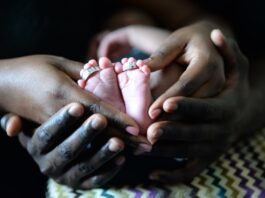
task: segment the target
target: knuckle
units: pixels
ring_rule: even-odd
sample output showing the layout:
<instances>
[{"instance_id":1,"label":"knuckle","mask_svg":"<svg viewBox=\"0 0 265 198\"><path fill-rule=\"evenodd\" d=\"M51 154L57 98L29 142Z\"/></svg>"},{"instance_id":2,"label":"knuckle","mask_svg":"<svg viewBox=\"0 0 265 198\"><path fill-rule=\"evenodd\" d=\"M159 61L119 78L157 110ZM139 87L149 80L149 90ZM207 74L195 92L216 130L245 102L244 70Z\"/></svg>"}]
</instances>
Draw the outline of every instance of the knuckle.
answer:
<instances>
[{"instance_id":1,"label":"knuckle","mask_svg":"<svg viewBox=\"0 0 265 198\"><path fill-rule=\"evenodd\" d=\"M83 141L81 142L86 142L90 135L90 132L94 132L94 129L89 125L91 125L89 122L88 127L82 127L80 131L77 133L77 137L81 140Z\"/></svg>"},{"instance_id":2,"label":"knuckle","mask_svg":"<svg viewBox=\"0 0 265 198\"><path fill-rule=\"evenodd\" d=\"M70 117L69 113L67 113L69 112L65 110L61 112L60 112L58 116L54 117L57 119L51 119L49 125L50 126L60 126L62 124L67 123Z\"/></svg>"},{"instance_id":3,"label":"knuckle","mask_svg":"<svg viewBox=\"0 0 265 198\"><path fill-rule=\"evenodd\" d=\"M37 132L37 136L39 140L39 141L43 142L47 144L48 143L52 140L52 137L49 131L44 128L39 128L38 130L37 128L36 134Z\"/></svg>"},{"instance_id":4,"label":"knuckle","mask_svg":"<svg viewBox=\"0 0 265 198\"><path fill-rule=\"evenodd\" d=\"M71 160L73 157L73 153L70 147L68 146L64 143L61 143L63 144L59 145L58 149L58 153L60 157L66 161Z\"/></svg>"},{"instance_id":5,"label":"knuckle","mask_svg":"<svg viewBox=\"0 0 265 198\"><path fill-rule=\"evenodd\" d=\"M87 163L80 163L79 165L78 163L78 168L79 172L83 174L87 174L93 171L94 169L95 171L95 166L94 165L90 163L91 164Z\"/></svg>"},{"instance_id":6,"label":"knuckle","mask_svg":"<svg viewBox=\"0 0 265 198\"><path fill-rule=\"evenodd\" d=\"M90 105L89 104L89 108L88 106L90 112L95 113L99 113L101 109L100 105L98 104L100 103L94 103Z\"/></svg>"},{"instance_id":7,"label":"knuckle","mask_svg":"<svg viewBox=\"0 0 265 198\"><path fill-rule=\"evenodd\" d=\"M66 87L64 79L60 78L56 79L57 81L56 85L55 83L54 89L52 89L48 91L49 97L53 100L65 100L67 97L67 92L65 91Z\"/></svg>"}]
</instances>

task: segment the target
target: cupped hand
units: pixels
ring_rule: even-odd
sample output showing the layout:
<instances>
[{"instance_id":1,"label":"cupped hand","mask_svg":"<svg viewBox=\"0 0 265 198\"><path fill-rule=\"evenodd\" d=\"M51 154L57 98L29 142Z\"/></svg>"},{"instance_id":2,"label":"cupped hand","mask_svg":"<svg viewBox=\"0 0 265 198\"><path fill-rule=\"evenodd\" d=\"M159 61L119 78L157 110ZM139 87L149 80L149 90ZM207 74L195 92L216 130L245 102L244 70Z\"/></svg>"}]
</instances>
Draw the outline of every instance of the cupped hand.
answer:
<instances>
[{"instance_id":1,"label":"cupped hand","mask_svg":"<svg viewBox=\"0 0 265 198\"><path fill-rule=\"evenodd\" d=\"M172 113L165 113L160 120L149 127L147 134L148 140L154 144L153 155L165 156L179 160L183 160L187 162L184 168L169 172L165 170L156 170L150 175L150 179L157 180L170 183L174 183L183 180L190 180L231 145L236 140L244 135L245 128L244 127L248 117L248 109L250 98L250 91L248 75L249 62L240 50L235 41L225 38L219 30L214 30L211 35L212 40L222 55L227 66L225 86L221 93L214 97L201 99L202 98L193 98L177 96L169 98L163 103L163 107L166 112L170 111Z\"/></svg>"},{"instance_id":2,"label":"cupped hand","mask_svg":"<svg viewBox=\"0 0 265 198\"><path fill-rule=\"evenodd\" d=\"M152 71L164 69L169 65L175 63L184 70L180 76L176 76L176 80L174 84L169 87L150 107L149 112L150 117L154 118L159 114L155 113L162 110L162 106L166 99L175 96L183 96L208 97L213 96L219 93L223 87L225 82L224 62L222 57L212 42L210 36L211 31L213 30L215 26L208 22L199 22L194 24L177 30L166 39L155 52L151 54L150 58L145 61Z\"/></svg>"},{"instance_id":3,"label":"cupped hand","mask_svg":"<svg viewBox=\"0 0 265 198\"><path fill-rule=\"evenodd\" d=\"M94 114L86 119L85 119L85 111L83 106L77 103L73 103L63 108L40 126L36 128L26 127L28 128L19 134L19 140L38 165L42 173L52 178L59 183L67 185L71 187L86 189L99 186L104 184L117 174L125 160L124 156L118 154L124 149L124 143L121 139L113 137L99 145L95 149L95 142L97 142L97 136L104 132L107 125L107 119L99 114ZM80 124L80 120L85 120L85 121ZM30 131L34 129L34 133Z\"/></svg>"},{"instance_id":4,"label":"cupped hand","mask_svg":"<svg viewBox=\"0 0 265 198\"><path fill-rule=\"evenodd\" d=\"M0 72L1 76L0 81L0 93L1 97L0 102L0 108L6 112L12 112L22 117L38 123L43 123L52 115L65 105L74 102L79 102L85 106L87 111L91 113L99 113L106 116L109 121L121 130L131 127L138 129L137 124L130 118L123 113L120 112L91 94L81 89L76 82L79 77L79 72L82 68L82 63L73 61L60 57L45 55L34 55L25 57L3 60L0 61Z\"/></svg>"}]
</instances>

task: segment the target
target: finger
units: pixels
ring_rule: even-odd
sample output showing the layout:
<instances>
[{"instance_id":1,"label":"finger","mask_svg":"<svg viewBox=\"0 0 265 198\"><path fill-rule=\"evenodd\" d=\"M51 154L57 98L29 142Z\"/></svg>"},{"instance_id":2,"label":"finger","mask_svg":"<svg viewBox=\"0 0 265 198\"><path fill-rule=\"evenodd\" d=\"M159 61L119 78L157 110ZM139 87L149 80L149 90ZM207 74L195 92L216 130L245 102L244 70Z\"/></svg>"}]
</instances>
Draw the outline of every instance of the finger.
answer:
<instances>
[{"instance_id":1,"label":"finger","mask_svg":"<svg viewBox=\"0 0 265 198\"><path fill-rule=\"evenodd\" d=\"M133 134L137 135L139 132L139 128L136 122L131 118L127 115L125 113L121 112L109 104L108 104L96 97L90 93L82 89L75 84L72 85L64 87L62 92L65 93L65 98L69 99L68 100L67 103L74 102L72 101L78 102L84 105L86 110L87 111L92 114L94 113L98 113L104 115L107 119L109 124L123 131L126 131L132 134Z\"/></svg>"},{"instance_id":2,"label":"finger","mask_svg":"<svg viewBox=\"0 0 265 198\"><path fill-rule=\"evenodd\" d=\"M66 177L70 178L74 177L80 180L88 175L92 173L101 167L116 156L119 153L124 149L124 144L120 139L116 138L111 138L100 150L89 159L81 162L77 165L71 168L67 173Z\"/></svg>"},{"instance_id":3,"label":"finger","mask_svg":"<svg viewBox=\"0 0 265 198\"><path fill-rule=\"evenodd\" d=\"M211 32L211 39L212 41L216 46L219 51L222 55L224 59L229 66L228 69L234 69L240 71L241 71L242 74L247 74L249 62L247 58L241 51L239 47L236 42L232 39L227 39L224 35L219 29L216 29ZM241 61L238 65L237 60L239 56ZM243 77L247 77L245 76L243 75Z\"/></svg>"},{"instance_id":4,"label":"finger","mask_svg":"<svg viewBox=\"0 0 265 198\"><path fill-rule=\"evenodd\" d=\"M145 136L137 135L139 136L134 136L128 133L125 133L118 130L114 128L110 127L108 127L107 135L110 137L117 137L124 141L125 145L131 147L136 150L143 152L147 152L151 151L152 147L150 143Z\"/></svg>"},{"instance_id":5,"label":"finger","mask_svg":"<svg viewBox=\"0 0 265 198\"><path fill-rule=\"evenodd\" d=\"M107 126L107 122L105 118L103 116L99 115L92 115L92 116L88 118L86 122L80 127L71 135L51 152L45 156L45 161L49 164L44 164L43 166L45 170L41 170L45 173L43 174L49 175L56 174L57 170L61 170L68 164L77 157L80 153L94 138L96 136ZM48 165L52 163L52 166Z\"/></svg>"},{"instance_id":6,"label":"finger","mask_svg":"<svg viewBox=\"0 0 265 198\"><path fill-rule=\"evenodd\" d=\"M221 53L224 58L229 65L235 65L236 59L235 59L236 57L233 48L230 47L226 38L222 32L218 29L213 29L211 33L211 39L214 44L218 49Z\"/></svg>"},{"instance_id":7,"label":"finger","mask_svg":"<svg viewBox=\"0 0 265 198\"><path fill-rule=\"evenodd\" d=\"M181 54L184 48L186 43L183 40L185 39L177 37L175 34L173 34L167 38L157 50L153 53L151 55L149 59L145 60L145 62L149 67L152 70L150 71L154 71L162 69L174 60L178 58Z\"/></svg>"},{"instance_id":8,"label":"finger","mask_svg":"<svg viewBox=\"0 0 265 198\"><path fill-rule=\"evenodd\" d=\"M114 163L112 163L108 166L112 167L110 170L108 167L108 170L101 173L97 175L90 177L82 182L80 186L83 189L88 189L97 187L101 186L105 184L113 178L121 170L122 166L123 165L125 161L125 157L121 156L118 156L114 161Z\"/></svg>"},{"instance_id":9,"label":"finger","mask_svg":"<svg viewBox=\"0 0 265 198\"><path fill-rule=\"evenodd\" d=\"M22 120L17 115L13 114L10 114L12 113L4 115L1 119L1 125L2 129L6 131L7 135L11 137L16 136L17 136L22 129Z\"/></svg>"},{"instance_id":10,"label":"finger","mask_svg":"<svg viewBox=\"0 0 265 198\"><path fill-rule=\"evenodd\" d=\"M19 141L22 146L26 149L27 149L27 145L29 144L30 140L31 140L29 136L28 136L22 132L23 133L19 133L18 136Z\"/></svg>"},{"instance_id":11,"label":"finger","mask_svg":"<svg viewBox=\"0 0 265 198\"><path fill-rule=\"evenodd\" d=\"M69 131L68 128L74 124L77 120L79 118L83 115L84 111L84 110L83 106L77 103L73 103L69 105L68 105L62 109L54 115L47 121L38 128L36 130L29 144L28 145L28 150L30 154L35 155L37 151L40 155L40 153L46 152L54 146L58 141L62 135L65 131Z\"/></svg>"},{"instance_id":12,"label":"finger","mask_svg":"<svg viewBox=\"0 0 265 198\"><path fill-rule=\"evenodd\" d=\"M51 63L56 66L70 76L72 79L77 80L80 78L79 74L81 69L82 69L84 64L80 62L75 61L67 59L62 57L52 56L53 58L50 60L54 62Z\"/></svg>"},{"instance_id":13,"label":"finger","mask_svg":"<svg viewBox=\"0 0 265 198\"><path fill-rule=\"evenodd\" d=\"M187 68L180 77L178 81L175 83L168 89L153 103L149 109L149 115L153 120L157 114L156 112L162 108L164 101L168 98L176 96L189 96L193 94L197 90L207 82L212 79L213 74L212 73L213 67L216 73L214 74L220 78L213 81L221 79L218 83L218 86L221 82L223 87L225 79L223 68L223 61L219 56L215 58L215 63L209 63L209 58L207 57L204 58L204 54L198 56L200 59L195 58L191 61ZM209 97L217 93L217 90L211 89L206 91L208 92L203 92L203 94L211 94L205 96Z\"/></svg>"},{"instance_id":14,"label":"finger","mask_svg":"<svg viewBox=\"0 0 265 198\"><path fill-rule=\"evenodd\" d=\"M217 99L218 98L212 98L202 99L198 98L178 97L173 97L168 99L164 102L163 107L164 111L170 113L168 116L174 118L174 116L176 116L180 118L188 120L207 121L213 121L223 119L227 120L229 116L229 112L228 109L233 105L228 102L224 103L224 100L220 100L221 96Z\"/></svg>"},{"instance_id":15,"label":"finger","mask_svg":"<svg viewBox=\"0 0 265 198\"><path fill-rule=\"evenodd\" d=\"M201 161L197 159L189 161L186 166L177 170L173 171L158 170L154 171L149 175L149 179L152 180L163 182L169 184L175 184L179 182L189 182L203 170L209 163L209 161Z\"/></svg>"},{"instance_id":16,"label":"finger","mask_svg":"<svg viewBox=\"0 0 265 198\"><path fill-rule=\"evenodd\" d=\"M213 124L195 123L190 124L188 123L179 122L161 121L163 122L156 123L152 125L148 128L147 135L148 140L153 144L160 140L177 141L196 142L208 140L214 140L214 138L219 137L219 139L221 134L224 135L221 128Z\"/></svg>"}]
</instances>

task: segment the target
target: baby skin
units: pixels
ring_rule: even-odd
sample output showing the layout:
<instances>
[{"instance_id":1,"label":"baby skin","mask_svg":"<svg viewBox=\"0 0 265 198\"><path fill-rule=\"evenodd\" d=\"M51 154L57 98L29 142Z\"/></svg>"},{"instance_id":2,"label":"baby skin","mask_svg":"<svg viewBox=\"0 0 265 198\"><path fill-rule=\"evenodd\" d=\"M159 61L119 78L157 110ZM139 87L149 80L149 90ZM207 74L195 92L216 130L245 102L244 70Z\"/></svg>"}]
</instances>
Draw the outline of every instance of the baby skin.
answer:
<instances>
[{"instance_id":1,"label":"baby skin","mask_svg":"<svg viewBox=\"0 0 265 198\"><path fill-rule=\"evenodd\" d=\"M84 66L80 73L82 79L78 81L79 86L92 93L103 100L116 108L132 117L138 124L140 128L140 134L145 135L148 127L152 121L148 114L148 109L152 102L152 99L149 80L150 80L150 69L140 60L137 61L133 58L125 58L120 62L113 64L111 62L108 58L103 57L98 60L100 61L91 60L86 64ZM128 130L131 134L137 135L137 132Z\"/></svg>"}]
</instances>

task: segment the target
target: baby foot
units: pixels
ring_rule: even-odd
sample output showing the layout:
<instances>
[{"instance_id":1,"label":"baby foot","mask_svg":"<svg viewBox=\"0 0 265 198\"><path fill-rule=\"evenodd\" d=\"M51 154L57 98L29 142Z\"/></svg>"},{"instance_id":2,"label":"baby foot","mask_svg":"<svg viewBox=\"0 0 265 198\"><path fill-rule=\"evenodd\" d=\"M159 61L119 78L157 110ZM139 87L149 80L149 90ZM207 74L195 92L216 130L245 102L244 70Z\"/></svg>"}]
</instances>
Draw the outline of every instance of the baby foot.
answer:
<instances>
[{"instance_id":1,"label":"baby foot","mask_svg":"<svg viewBox=\"0 0 265 198\"><path fill-rule=\"evenodd\" d=\"M151 122L151 120L148 114L148 110L150 105L151 105L152 99L150 88L149 80L150 76L150 69L145 65L144 65L143 61L137 61L133 58L122 58L122 64L116 64L115 69L118 74L119 85L123 98L125 105L126 113L132 117L140 126L140 133L145 134L147 129Z\"/></svg>"},{"instance_id":2,"label":"baby foot","mask_svg":"<svg viewBox=\"0 0 265 198\"><path fill-rule=\"evenodd\" d=\"M83 79L78 81L79 86L92 93L104 101L112 105L116 108L123 112L125 112L125 108L118 84L117 76L114 70L114 68L111 62L108 58L104 57L103 57L99 59L99 64L94 60L93 59L88 62L81 71L80 75Z\"/></svg>"}]
</instances>

